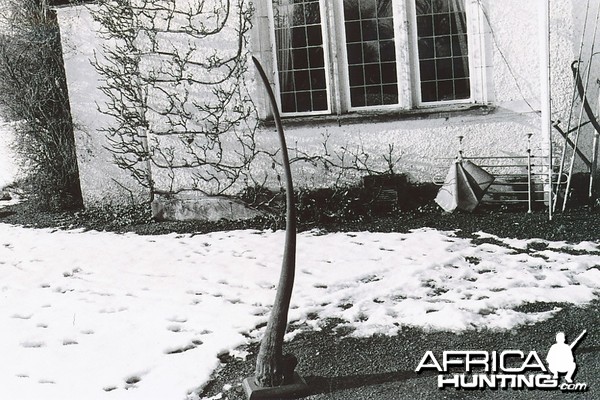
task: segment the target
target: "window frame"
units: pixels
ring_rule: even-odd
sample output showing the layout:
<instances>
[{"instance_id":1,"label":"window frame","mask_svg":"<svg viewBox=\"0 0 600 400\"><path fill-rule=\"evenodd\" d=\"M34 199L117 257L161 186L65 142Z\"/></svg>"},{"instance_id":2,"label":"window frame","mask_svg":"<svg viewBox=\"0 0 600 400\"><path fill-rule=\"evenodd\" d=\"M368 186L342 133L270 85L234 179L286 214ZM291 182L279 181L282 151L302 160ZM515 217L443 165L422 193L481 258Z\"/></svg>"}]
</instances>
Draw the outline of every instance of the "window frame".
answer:
<instances>
[{"instance_id":1,"label":"window frame","mask_svg":"<svg viewBox=\"0 0 600 400\"><path fill-rule=\"evenodd\" d=\"M280 82L277 55L277 45L275 33L275 22L273 6L273 0L268 0L269 4L267 8L270 25L269 27L270 33L270 41L272 50L273 76L278 109L282 117L318 116L319 115L331 115L333 111L332 102L335 95L331 88L332 65L330 61L329 54L331 51L330 36L328 26L327 10L323 6L324 0L318 0L321 20L321 29L323 40L323 47L324 63L327 99L327 110L292 112L284 112L282 108L281 93L281 86Z\"/></svg>"},{"instance_id":2,"label":"window frame","mask_svg":"<svg viewBox=\"0 0 600 400\"><path fill-rule=\"evenodd\" d=\"M270 60L273 70L273 85L276 90L277 105L283 118L319 116L331 116L356 113L414 112L418 110L433 111L438 108L446 110L454 105L459 110L469 105L484 105L489 104L486 70L485 24L482 20L480 7L476 7L478 1L465 0L465 9L467 25L467 35L470 97L465 99L423 102L420 85L416 7L415 0L392 0L398 95L398 104L352 107L351 102L344 11L344 0L319 0L325 64L328 110L299 112L282 112L275 34L273 3L269 0L267 6L269 24Z\"/></svg>"},{"instance_id":3,"label":"window frame","mask_svg":"<svg viewBox=\"0 0 600 400\"><path fill-rule=\"evenodd\" d=\"M440 101L429 101L427 102L422 100L421 83L421 72L419 64L418 45L416 0L407 0L407 9L411 9L407 13L411 19L408 25L410 32L409 36L411 57L410 58L411 68L413 72L412 85L412 99L416 108L430 108L463 104L473 104L477 102L474 96L475 91L473 73L478 68L474 60L473 50L478 44L474 39L472 34L474 26L471 19L472 17L471 4L469 0L465 0L465 9L467 25L467 45L469 50L468 59L470 96L464 99L460 99Z\"/></svg>"}]
</instances>

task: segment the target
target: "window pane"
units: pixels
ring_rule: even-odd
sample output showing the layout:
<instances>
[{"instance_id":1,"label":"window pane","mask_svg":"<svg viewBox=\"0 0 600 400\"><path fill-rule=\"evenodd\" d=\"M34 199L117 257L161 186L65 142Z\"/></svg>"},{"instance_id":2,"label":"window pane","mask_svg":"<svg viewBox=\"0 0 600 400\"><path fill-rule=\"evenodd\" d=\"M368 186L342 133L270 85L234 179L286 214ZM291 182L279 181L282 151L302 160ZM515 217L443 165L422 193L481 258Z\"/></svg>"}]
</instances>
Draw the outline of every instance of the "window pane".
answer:
<instances>
[{"instance_id":1,"label":"window pane","mask_svg":"<svg viewBox=\"0 0 600 400\"><path fill-rule=\"evenodd\" d=\"M377 4L377 0L360 0L359 3L360 15L360 19L362 20L374 18L376 17Z\"/></svg>"},{"instance_id":2,"label":"window pane","mask_svg":"<svg viewBox=\"0 0 600 400\"><path fill-rule=\"evenodd\" d=\"M455 80L454 85L455 83L455 89L457 96L461 97L466 98L470 97L470 87L469 80L467 79L462 79L458 80Z\"/></svg>"},{"instance_id":3,"label":"window pane","mask_svg":"<svg viewBox=\"0 0 600 400\"><path fill-rule=\"evenodd\" d=\"M344 15L345 21L356 21L360 19L359 7L358 6L358 1L354 0L344 0Z\"/></svg>"},{"instance_id":4,"label":"window pane","mask_svg":"<svg viewBox=\"0 0 600 400\"><path fill-rule=\"evenodd\" d=\"M365 64L372 63L378 63L380 59L379 50L379 44L375 40L371 42L367 42L363 43L363 55Z\"/></svg>"},{"instance_id":5,"label":"window pane","mask_svg":"<svg viewBox=\"0 0 600 400\"><path fill-rule=\"evenodd\" d=\"M296 94L296 98L297 110L295 111L302 112L312 111L313 107L312 106L312 100L311 93L309 92L297 92Z\"/></svg>"},{"instance_id":6,"label":"window pane","mask_svg":"<svg viewBox=\"0 0 600 400\"><path fill-rule=\"evenodd\" d=\"M428 102L437 101L438 99L437 93L436 84L435 82L422 82L421 85L421 93L422 101L424 102Z\"/></svg>"},{"instance_id":7,"label":"window pane","mask_svg":"<svg viewBox=\"0 0 600 400\"><path fill-rule=\"evenodd\" d=\"M378 106L383 104L383 99L382 90L381 86L377 85L379 86L367 86L366 91L366 105L369 106Z\"/></svg>"},{"instance_id":8,"label":"window pane","mask_svg":"<svg viewBox=\"0 0 600 400\"><path fill-rule=\"evenodd\" d=\"M327 92L323 90L324 91L315 91L312 96L313 98L313 108L321 110L322 109L327 109L327 105L328 101Z\"/></svg>"},{"instance_id":9,"label":"window pane","mask_svg":"<svg viewBox=\"0 0 600 400\"><path fill-rule=\"evenodd\" d=\"M426 59L430 59L434 58L435 54L434 49L434 43L433 38L422 38L418 40L418 45L419 57L421 60Z\"/></svg>"},{"instance_id":10,"label":"window pane","mask_svg":"<svg viewBox=\"0 0 600 400\"><path fill-rule=\"evenodd\" d=\"M448 36L436 36L435 39L435 57L438 58L443 57L447 57L451 55L450 37Z\"/></svg>"},{"instance_id":11,"label":"window pane","mask_svg":"<svg viewBox=\"0 0 600 400\"><path fill-rule=\"evenodd\" d=\"M436 67L437 79L452 79L453 75L453 66L452 59L448 58L443 59L436 59Z\"/></svg>"},{"instance_id":12,"label":"window pane","mask_svg":"<svg viewBox=\"0 0 600 400\"><path fill-rule=\"evenodd\" d=\"M395 42L392 40L388 40L384 41L380 41L379 44L379 49L381 60L382 62L389 61L395 61Z\"/></svg>"},{"instance_id":13,"label":"window pane","mask_svg":"<svg viewBox=\"0 0 600 400\"><path fill-rule=\"evenodd\" d=\"M383 88L383 104L396 104L398 101L398 87L395 83L394 85L384 85Z\"/></svg>"},{"instance_id":14,"label":"window pane","mask_svg":"<svg viewBox=\"0 0 600 400\"><path fill-rule=\"evenodd\" d=\"M346 39L347 43L351 43L360 42L361 40L361 26L359 21L353 21L351 22L347 22L345 23L346 33Z\"/></svg>"},{"instance_id":15,"label":"window pane","mask_svg":"<svg viewBox=\"0 0 600 400\"><path fill-rule=\"evenodd\" d=\"M372 40L377 40L378 37L377 20L363 20L361 24L362 31L361 34L361 40L369 41Z\"/></svg>"},{"instance_id":16,"label":"window pane","mask_svg":"<svg viewBox=\"0 0 600 400\"><path fill-rule=\"evenodd\" d=\"M396 55L392 0L344 0L345 33L350 91L350 101L352 107L376 106L398 103L397 75L396 70Z\"/></svg>"},{"instance_id":17,"label":"window pane","mask_svg":"<svg viewBox=\"0 0 600 400\"><path fill-rule=\"evenodd\" d=\"M369 65L365 65L365 76L367 85L376 85L381 84L381 76L380 65L378 64L367 64Z\"/></svg>"},{"instance_id":18,"label":"window pane","mask_svg":"<svg viewBox=\"0 0 600 400\"><path fill-rule=\"evenodd\" d=\"M307 43L307 38L306 31L304 27L299 27L301 28L295 27L297 28L292 28L292 46L293 48L297 48L306 47Z\"/></svg>"},{"instance_id":19,"label":"window pane","mask_svg":"<svg viewBox=\"0 0 600 400\"><path fill-rule=\"evenodd\" d=\"M281 95L282 107L282 111L285 112L295 112L297 108L296 109L295 97L294 93L282 93Z\"/></svg>"},{"instance_id":20,"label":"window pane","mask_svg":"<svg viewBox=\"0 0 600 400\"><path fill-rule=\"evenodd\" d=\"M466 16L464 5L464 0L415 0L417 16L417 27L419 67L421 86L421 100L425 102L446 101L470 98Z\"/></svg>"},{"instance_id":21,"label":"window pane","mask_svg":"<svg viewBox=\"0 0 600 400\"><path fill-rule=\"evenodd\" d=\"M469 75L468 64L465 64L463 58L453 58L453 63L454 77L458 79L458 78L462 78L467 77L467 79Z\"/></svg>"},{"instance_id":22,"label":"window pane","mask_svg":"<svg viewBox=\"0 0 600 400\"><path fill-rule=\"evenodd\" d=\"M359 107L364 106L366 105L366 101L365 96L366 95L364 86L360 86L362 87L352 88L350 90L351 100L351 104L355 107Z\"/></svg>"},{"instance_id":23,"label":"window pane","mask_svg":"<svg viewBox=\"0 0 600 400\"><path fill-rule=\"evenodd\" d=\"M349 76L350 86L353 87L360 86L364 86L365 82L364 75L364 67L360 65L356 65L355 67L354 65L349 67Z\"/></svg>"},{"instance_id":24,"label":"window pane","mask_svg":"<svg viewBox=\"0 0 600 400\"><path fill-rule=\"evenodd\" d=\"M281 107L283 112L290 113L316 111L324 111L329 108L328 101L326 73L324 68L325 64L325 50L323 46L323 28L321 23L320 4L319 0L272 0L275 34L275 43L277 51L277 66L280 92Z\"/></svg>"},{"instance_id":25,"label":"window pane","mask_svg":"<svg viewBox=\"0 0 600 400\"><path fill-rule=\"evenodd\" d=\"M309 55L309 67L312 69L316 68L320 68L324 66L324 60L323 49L320 47L313 47L308 49Z\"/></svg>"},{"instance_id":26,"label":"window pane","mask_svg":"<svg viewBox=\"0 0 600 400\"><path fill-rule=\"evenodd\" d=\"M347 46L348 60L349 65L363 64L363 48L362 44L358 43L359 44L348 44Z\"/></svg>"},{"instance_id":27,"label":"window pane","mask_svg":"<svg viewBox=\"0 0 600 400\"><path fill-rule=\"evenodd\" d=\"M421 80L422 82L427 81L432 81L436 79L436 75L435 62L434 60L424 60L419 63L421 75Z\"/></svg>"},{"instance_id":28,"label":"window pane","mask_svg":"<svg viewBox=\"0 0 600 400\"><path fill-rule=\"evenodd\" d=\"M449 11L449 5L450 1L448 0L432 0L431 3L433 6L433 13L448 13Z\"/></svg>"},{"instance_id":29,"label":"window pane","mask_svg":"<svg viewBox=\"0 0 600 400\"><path fill-rule=\"evenodd\" d=\"M296 48L292 50L293 62L293 66L294 70L300 69L304 69L308 68L308 54L307 49L303 48Z\"/></svg>"},{"instance_id":30,"label":"window pane","mask_svg":"<svg viewBox=\"0 0 600 400\"><path fill-rule=\"evenodd\" d=\"M394 63L386 63L381 65L381 70L382 82L390 84L391 83L396 83L397 81L397 75L396 64Z\"/></svg>"},{"instance_id":31,"label":"window pane","mask_svg":"<svg viewBox=\"0 0 600 400\"><path fill-rule=\"evenodd\" d=\"M315 24L320 24L320 9L318 1L314 1L312 2L306 2L305 9L305 14L306 22L304 22L308 25Z\"/></svg>"},{"instance_id":32,"label":"window pane","mask_svg":"<svg viewBox=\"0 0 600 400\"><path fill-rule=\"evenodd\" d=\"M432 16L428 15L421 15L417 17L417 34L419 38L426 37L432 35L433 31L433 21Z\"/></svg>"},{"instance_id":33,"label":"window pane","mask_svg":"<svg viewBox=\"0 0 600 400\"><path fill-rule=\"evenodd\" d=\"M326 78L325 71L324 69L317 69L319 70L314 70L310 71L310 89L319 91L318 90L323 88L324 87L326 82L325 83Z\"/></svg>"},{"instance_id":34,"label":"window pane","mask_svg":"<svg viewBox=\"0 0 600 400\"><path fill-rule=\"evenodd\" d=\"M294 73L295 89L298 90L310 90L310 75L307 69L302 71L295 71Z\"/></svg>"},{"instance_id":35,"label":"window pane","mask_svg":"<svg viewBox=\"0 0 600 400\"><path fill-rule=\"evenodd\" d=\"M389 39L393 39L394 37L394 32L393 19L391 18L384 18L378 20L378 27L379 39L382 40Z\"/></svg>"},{"instance_id":36,"label":"window pane","mask_svg":"<svg viewBox=\"0 0 600 400\"><path fill-rule=\"evenodd\" d=\"M450 24L450 14L437 14L433 16L434 34L437 36L448 35L451 33Z\"/></svg>"},{"instance_id":37,"label":"window pane","mask_svg":"<svg viewBox=\"0 0 600 400\"><path fill-rule=\"evenodd\" d=\"M377 14L378 18L392 17L393 15L393 0L379 0L377 5Z\"/></svg>"},{"instance_id":38,"label":"window pane","mask_svg":"<svg viewBox=\"0 0 600 400\"><path fill-rule=\"evenodd\" d=\"M324 43L323 42L321 27L317 25L315 26L307 26L308 45L311 46L320 46ZM321 49L322 51L322 46Z\"/></svg>"}]
</instances>

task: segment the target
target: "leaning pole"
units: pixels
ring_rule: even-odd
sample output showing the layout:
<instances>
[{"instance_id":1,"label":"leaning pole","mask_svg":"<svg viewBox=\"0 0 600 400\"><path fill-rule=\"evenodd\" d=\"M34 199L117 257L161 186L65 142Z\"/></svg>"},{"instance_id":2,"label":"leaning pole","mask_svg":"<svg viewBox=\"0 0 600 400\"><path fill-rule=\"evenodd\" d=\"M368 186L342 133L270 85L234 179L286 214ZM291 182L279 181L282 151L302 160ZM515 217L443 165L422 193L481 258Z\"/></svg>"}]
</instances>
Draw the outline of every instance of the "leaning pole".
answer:
<instances>
[{"instance_id":1,"label":"leaning pole","mask_svg":"<svg viewBox=\"0 0 600 400\"><path fill-rule=\"evenodd\" d=\"M297 361L293 355L283 355L283 341L287 326L288 313L294 281L295 271L296 236L296 213L294 201L294 193L288 152L280 116L274 94L262 66L256 58L251 57L260 75L268 94L280 142L284 175L286 183L286 229L284 251L281 271L275 299L260 347L256 364L255 375L244 380L243 385L249 399L296 397L307 391L307 386L303 379L294 371Z\"/></svg>"}]
</instances>

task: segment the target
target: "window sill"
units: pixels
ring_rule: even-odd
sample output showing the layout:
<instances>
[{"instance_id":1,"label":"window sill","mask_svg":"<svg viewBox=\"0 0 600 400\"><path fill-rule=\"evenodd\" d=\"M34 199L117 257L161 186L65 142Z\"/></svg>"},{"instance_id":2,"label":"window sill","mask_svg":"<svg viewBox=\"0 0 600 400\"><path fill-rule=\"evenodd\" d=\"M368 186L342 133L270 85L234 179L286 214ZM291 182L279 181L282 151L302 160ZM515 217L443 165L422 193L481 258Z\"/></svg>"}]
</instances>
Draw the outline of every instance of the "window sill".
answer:
<instances>
[{"instance_id":1,"label":"window sill","mask_svg":"<svg viewBox=\"0 0 600 400\"><path fill-rule=\"evenodd\" d=\"M483 116L492 113L496 108L492 105L470 104L463 104L459 105L449 105L405 110L383 111L355 111L339 115L321 115L297 117L282 117L284 126L296 127L305 126L330 126L335 125L340 126L353 124L374 123L408 120L433 119L447 119L457 116ZM270 128L275 126L275 121L271 118L260 121L260 126Z\"/></svg>"}]
</instances>

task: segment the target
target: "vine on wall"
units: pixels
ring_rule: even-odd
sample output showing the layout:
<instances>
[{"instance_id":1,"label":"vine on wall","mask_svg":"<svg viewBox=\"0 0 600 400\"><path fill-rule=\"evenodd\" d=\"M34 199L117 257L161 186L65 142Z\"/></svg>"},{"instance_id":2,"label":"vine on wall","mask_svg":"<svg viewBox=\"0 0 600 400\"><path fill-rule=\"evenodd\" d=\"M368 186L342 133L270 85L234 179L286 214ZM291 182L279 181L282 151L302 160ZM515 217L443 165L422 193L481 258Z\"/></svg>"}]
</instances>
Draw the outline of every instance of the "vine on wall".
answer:
<instances>
[{"instance_id":1,"label":"vine on wall","mask_svg":"<svg viewBox=\"0 0 600 400\"><path fill-rule=\"evenodd\" d=\"M98 109L114 121L104 131L116 165L130 173L140 185L149 189L152 194L173 194L192 191L208 195L236 195L249 187L281 187L279 176L282 170L276 148L259 148L256 139L258 116L250 94L249 82L255 71L249 69L249 41L253 9L250 0L100 0L91 10L93 17L100 24L103 43L102 53L96 56L94 64L102 79L101 89L107 99ZM369 154L362 144L333 144L330 135L324 132L319 148L307 149L296 143L290 147L293 168L326 175L331 187L345 186L366 174L391 174L401 158L392 144L382 155Z\"/></svg>"},{"instance_id":2,"label":"vine on wall","mask_svg":"<svg viewBox=\"0 0 600 400\"><path fill-rule=\"evenodd\" d=\"M130 173L140 185L149 188L152 194L172 194L187 191L194 191L212 195L225 193L247 179L249 166L257 154L254 137L256 130L256 109L249 95L245 79L248 67L248 32L251 26L252 7L248 0L101 0L91 10L93 17L102 27L103 49L93 62L103 81L101 88L107 100L99 106L99 111L112 118L112 125L103 128L116 165Z\"/></svg>"}]
</instances>

